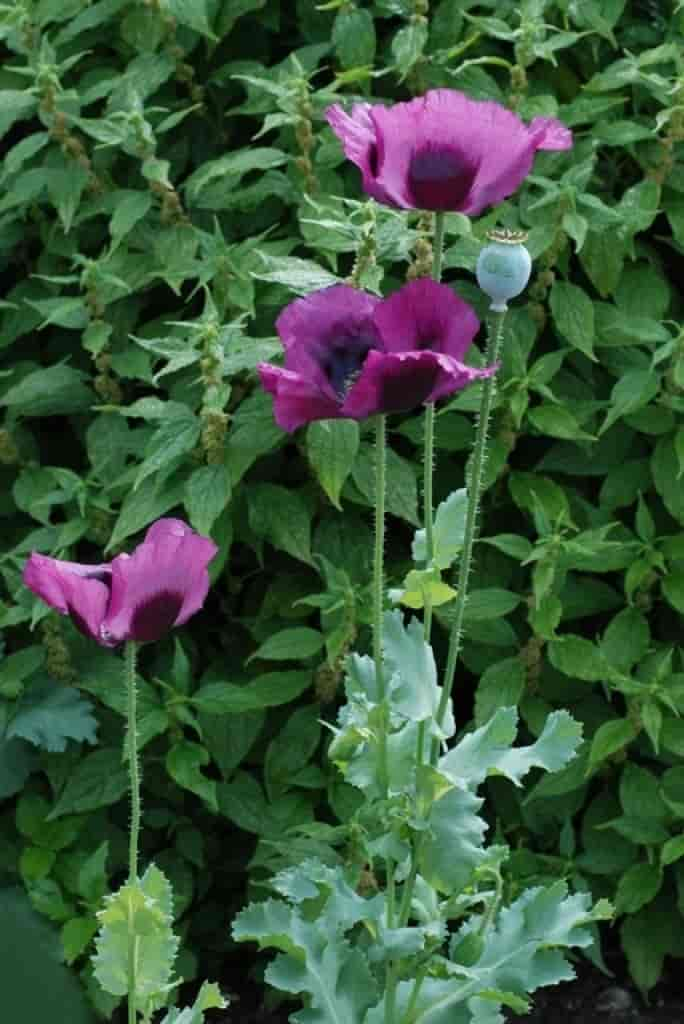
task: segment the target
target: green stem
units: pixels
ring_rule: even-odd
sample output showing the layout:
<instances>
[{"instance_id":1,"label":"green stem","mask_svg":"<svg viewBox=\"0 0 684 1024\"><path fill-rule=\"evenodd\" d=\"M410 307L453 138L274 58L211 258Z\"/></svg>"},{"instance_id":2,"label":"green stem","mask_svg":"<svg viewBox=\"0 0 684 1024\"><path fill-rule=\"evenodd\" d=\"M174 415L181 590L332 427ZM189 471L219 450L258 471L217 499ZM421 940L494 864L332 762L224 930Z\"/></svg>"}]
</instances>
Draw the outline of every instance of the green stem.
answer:
<instances>
[{"instance_id":1,"label":"green stem","mask_svg":"<svg viewBox=\"0 0 684 1024\"><path fill-rule=\"evenodd\" d=\"M489 422L495 389L495 375L483 381L480 407L470 473L467 482L467 506L464 541L459 568L455 609L441 698L436 717L436 725L441 729L453 687L456 667L460 650L473 549L477 536L477 520L486 458ZM497 360L502 341L505 312L491 314L488 329L486 362L489 366ZM435 765L439 754L439 742L435 738L432 743L431 760Z\"/></svg>"},{"instance_id":2,"label":"green stem","mask_svg":"<svg viewBox=\"0 0 684 1024\"><path fill-rule=\"evenodd\" d=\"M437 211L435 215L433 242L433 260L432 277L437 281L441 280L444 235L445 233L445 215L444 211Z\"/></svg>"},{"instance_id":3,"label":"green stem","mask_svg":"<svg viewBox=\"0 0 684 1024\"><path fill-rule=\"evenodd\" d=\"M398 921L398 927L405 927L409 919L413 892L418 871L418 860L422 845L424 832L420 832L417 838L415 838L411 854L411 864L410 871L404 886Z\"/></svg>"},{"instance_id":4,"label":"green stem","mask_svg":"<svg viewBox=\"0 0 684 1024\"><path fill-rule=\"evenodd\" d=\"M426 407L424 425L424 458L423 515L425 535L426 565L430 566L434 556L433 474L434 466L434 435L435 413L434 403L429 403ZM433 238L433 258L432 277L439 282L441 277L445 224L445 213L441 211L435 214ZM404 888L400 914L400 926L405 925L408 919L417 870L417 861L422 834L413 844L411 871ZM426 643L430 645L432 618L432 602L430 596L424 592L424 638ZM416 744L416 768L423 764L424 757L426 722L422 721L418 724Z\"/></svg>"},{"instance_id":5,"label":"green stem","mask_svg":"<svg viewBox=\"0 0 684 1024\"><path fill-rule=\"evenodd\" d=\"M435 410L434 403L429 403L425 409L424 432L424 526L425 532L426 566L430 567L434 556L433 491L434 441L434 430ZM432 616L432 603L430 595L424 592L424 635L426 643L430 643Z\"/></svg>"},{"instance_id":6,"label":"green stem","mask_svg":"<svg viewBox=\"0 0 684 1024\"><path fill-rule=\"evenodd\" d=\"M388 784L387 744L388 714L385 706L386 694L383 666L383 643L382 634L383 624L384 590L383 567L385 526L386 422L385 414L377 417L376 430L375 473L375 536L373 582L373 654L379 703L384 706L378 742L379 750L379 778L381 788L386 795Z\"/></svg>"},{"instance_id":7,"label":"green stem","mask_svg":"<svg viewBox=\"0 0 684 1024\"><path fill-rule=\"evenodd\" d=\"M129 884L136 884L138 877L138 851L141 811L139 758L138 753L136 667L136 643L128 640L125 649L125 676L127 696L127 740L131 806L131 817L129 839ZM137 950L138 940L131 916L128 923L128 1024L136 1024L137 1019L136 1006L137 974Z\"/></svg>"},{"instance_id":8,"label":"green stem","mask_svg":"<svg viewBox=\"0 0 684 1024\"><path fill-rule=\"evenodd\" d=\"M483 937L486 935L497 913L502 900L503 890L503 880L499 871L495 871L495 891L483 915L477 935Z\"/></svg>"},{"instance_id":9,"label":"green stem","mask_svg":"<svg viewBox=\"0 0 684 1024\"><path fill-rule=\"evenodd\" d=\"M429 403L426 407L424 425L424 457L423 461L424 479L423 493L424 503L424 522L426 549L426 563L429 567L434 556L433 472L434 466L434 442L435 414L434 403ZM435 214L433 238L433 257L432 276L435 281L439 282L441 278L445 225L445 213L441 211ZM426 643L430 643L432 616L432 603L429 597L424 596L424 634ZM419 739L419 752L422 751L422 735Z\"/></svg>"},{"instance_id":10,"label":"green stem","mask_svg":"<svg viewBox=\"0 0 684 1024\"><path fill-rule=\"evenodd\" d=\"M412 1024L413 1016L422 985L428 973L428 966L426 963L417 973L407 1007L404 1016L403 1021L407 1024Z\"/></svg>"},{"instance_id":11,"label":"green stem","mask_svg":"<svg viewBox=\"0 0 684 1024\"><path fill-rule=\"evenodd\" d=\"M388 961L387 965L385 1003L385 1012L384 1016L385 1024L395 1024L396 1006L397 964L393 961Z\"/></svg>"},{"instance_id":12,"label":"green stem","mask_svg":"<svg viewBox=\"0 0 684 1024\"><path fill-rule=\"evenodd\" d=\"M128 933L128 1024L137 1024L136 999L138 938L135 931L135 927L133 919L133 911L131 907L129 910Z\"/></svg>"},{"instance_id":13,"label":"green stem","mask_svg":"<svg viewBox=\"0 0 684 1024\"><path fill-rule=\"evenodd\" d=\"M125 648L125 666L127 701L127 739L131 808L131 818L129 838L129 882L138 881L138 851L141 810L137 722L136 649L136 642L128 641Z\"/></svg>"}]
</instances>

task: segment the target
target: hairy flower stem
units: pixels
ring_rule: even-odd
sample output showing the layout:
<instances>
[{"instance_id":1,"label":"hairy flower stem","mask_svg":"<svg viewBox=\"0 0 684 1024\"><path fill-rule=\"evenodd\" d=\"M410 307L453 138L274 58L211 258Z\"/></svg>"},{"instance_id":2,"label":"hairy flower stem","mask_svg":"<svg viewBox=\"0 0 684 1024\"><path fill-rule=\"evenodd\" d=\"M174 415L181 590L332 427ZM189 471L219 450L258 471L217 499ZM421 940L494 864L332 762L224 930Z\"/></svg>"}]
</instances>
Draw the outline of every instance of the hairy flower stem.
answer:
<instances>
[{"instance_id":1,"label":"hairy flower stem","mask_svg":"<svg viewBox=\"0 0 684 1024\"><path fill-rule=\"evenodd\" d=\"M138 755L136 666L137 644L133 641L127 641L125 648L125 675L127 695L127 726L126 737L127 741L131 804L131 817L129 839L129 884L134 884L138 877L138 851L141 813L139 760ZM137 952L137 937L132 919L129 917L128 940L128 1024L136 1024Z\"/></svg>"},{"instance_id":2,"label":"hairy flower stem","mask_svg":"<svg viewBox=\"0 0 684 1024\"><path fill-rule=\"evenodd\" d=\"M434 555L433 473L434 465L434 432L435 414L434 403L429 403L426 407L424 425L424 457L423 516L425 533L426 567L431 565ZM423 832L413 841L410 873L405 884L399 916L399 925L403 926L407 923L410 911L410 906L418 868L418 860ZM445 218L444 211L435 212L433 243L433 257L432 276L438 283L441 279ZM426 720L418 723L416 747L416 770L423 764L425 747ZM432 617L432 605L431 596L424 590L424 641L430 645Z\"/></svg>"},{"instance_id":3,"label":"hairy flower stem","mask_svg":"<svg viewBox=\"0 0 684 1024\"><path fill-rule=\"evenodd\" d=\"M424 484L423 488L424 510L424 523L426 547L426 563L429 568L434 555L433 520L434 431L435 415L434 402L426 405L424 425ZM444 212L440 211L435 214L433 242L433 256L432 277L438 283L441 279L445 217ZM426 643L430 642L432 615L432 603L428 594L424 597L424 634ZM418 750L422 750L422 738Z\"/></svg>"},{"instance_id":4,"label":"hairy flower stem","mask_svg":"<svg viewBox=\"0 0 684 1024\"><path fill-rule=\"evenodd\" d=\"M381 790L386 797L388 791L388 762L387 737L389 726L389 712L383 667L383 637L384 575L383 571L385 530L386 446L386 415L378 415L376 423L375 471L375 536L373 586L373 651L378 699L381 709L378 740L378 777ZM385 1003L385 1024L393 1024L396 987L395 964L388 960L386 964L385 979L386 988ZM394 863L391 857L387 859L387 926L392 927L395 897Z\"/></svg>"},{"instance_id":5,"label":"hairy flower stem","mask_svg":"<svg viewBox=\"0 0 684 1024\"><path fill-rule=\"evenodd\" d=\"M373 582L373 654L379 703L382 707L382 718L379 730L378 745L378 773L381 790L386 794L388 786L387 737L389 721L383 665L383 635L384 575L383 571L385 528L386 448L386 415L378 415L376 423L375 475L375 536Z\"/></svg>"},{"instance_id":6,"label":"hairy flower stem","mask_svg":"<svg viewBox=\"0 0 684 1024\"><path fill-rule=\"evenodd\" d=\"M470 472L467 481L467 506L464 541L459 568L456 601L445 674L436 720L438 728L442 726L453 687L456 667L460 651L468 585L472 561L472 554L477 535L477 520L486 458L489 422L495 389L495 375L483 380L482 394ZM497 360L502 342L505 312L491 313L488 325L486 364L490 365ZM431 754L431 763L436 765L439 752L439 740L433 739Z\"/></svg>"}]
</instances>

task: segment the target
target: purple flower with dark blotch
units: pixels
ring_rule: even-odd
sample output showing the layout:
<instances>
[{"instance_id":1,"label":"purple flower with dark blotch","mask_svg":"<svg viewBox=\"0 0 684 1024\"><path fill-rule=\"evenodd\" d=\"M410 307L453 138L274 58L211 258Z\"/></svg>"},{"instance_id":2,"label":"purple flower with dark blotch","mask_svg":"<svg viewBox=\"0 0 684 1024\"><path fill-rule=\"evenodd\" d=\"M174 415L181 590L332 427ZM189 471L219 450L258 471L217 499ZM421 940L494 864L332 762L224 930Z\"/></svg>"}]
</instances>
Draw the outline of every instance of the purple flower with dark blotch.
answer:
<instances>
[{"instance_id":1,"label":"purple flower with dark blotch","mask_svg":"<svg viewBox=\"0 0 684 1024\"><path fill-rule=\"evenodd\" d=\"M406 411L458 391L476 379L491 374L495 368L481 370L464 365L462 359L480 326L474 311L447 286L426 278L411 282L384 301L346 285L338 285L310 294L291 303L278 317L277 328L285 349L285 368L261 363L258 368L263 387L275 396L274 413L279 426L290 432L314 420L333 418L364 419L375 414Z\"/></svg>"},{"instance_id":2,"label":"purple flower with dark blotch","mask_svg":"<svg viewBox=\"0 0 684 1024\"><path fill-rule=\"evenodd\" d=\"M365 103L355 104L349 115L338 105L331 106L326 113L328 122L343 144L344 152L361 170L364 191L381 203L402 208L461 212L474 216L514 193L531 170L536 150L562 150L572 147L572 133L555 118L535 117L528 126L514 113L494 101L476 101L455 90L435 89L416 99L387 107Z\"/></svg>"},{"instance_id":3,"label":"purple flower with dark blotch","mask_svg":"<svg viewBox=\"0 0 684 1024\"><path fill-rule=\"evenodd\" d=\"M112 647L128 640L143 642L157 641L169 629L183 624L202 607L209 588L207 566L218 550L211 540L194 533L182 520L166 518L159 520L148 529L145 539L132 553L119 555L110 563L87 565L54 559L34 552L27 561L23 576L24 584L46 603L64 615L69 615L77 628L103 646Z\"/></svg>"}]
</instances>

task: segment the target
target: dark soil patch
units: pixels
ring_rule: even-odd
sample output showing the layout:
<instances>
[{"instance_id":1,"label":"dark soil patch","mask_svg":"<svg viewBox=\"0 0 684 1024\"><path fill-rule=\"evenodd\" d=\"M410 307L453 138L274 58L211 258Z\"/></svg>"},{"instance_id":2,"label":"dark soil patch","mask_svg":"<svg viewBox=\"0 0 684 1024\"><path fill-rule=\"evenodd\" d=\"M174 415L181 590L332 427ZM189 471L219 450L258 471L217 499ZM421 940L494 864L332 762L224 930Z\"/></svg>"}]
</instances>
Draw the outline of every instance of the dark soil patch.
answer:
<instances>
[{"instance_id":1,"label":"dark soil patch","mask_svg":"<svg viewBox=\"0 0 684 1024\"><path fill-rule=\"evenodd\" d=\"M648 1006L629 978L623 957L607 955L606 961L614 977L607 976L585 959L575 963L577 977L574 981L539 990L535 995L532 1011L523 1017L510 1015L510 1022L530 1024L595 1024L600 1021L604 1024L684 1024L684 987L681 983L681 969L676 961L671 961L658 985L650 992Z\"/></svg>"}]
</instances>

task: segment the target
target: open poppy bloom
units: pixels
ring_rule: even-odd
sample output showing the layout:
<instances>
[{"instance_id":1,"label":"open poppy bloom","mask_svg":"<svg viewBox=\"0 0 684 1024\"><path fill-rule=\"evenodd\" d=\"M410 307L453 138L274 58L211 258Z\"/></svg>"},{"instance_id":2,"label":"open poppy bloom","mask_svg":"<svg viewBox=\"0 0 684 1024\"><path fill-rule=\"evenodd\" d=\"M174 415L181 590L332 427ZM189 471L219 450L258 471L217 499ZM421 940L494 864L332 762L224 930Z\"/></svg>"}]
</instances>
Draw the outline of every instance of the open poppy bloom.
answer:
<instances>
[{"instance_id":1,"label":"open poppy bloom","mask_svg":"<svg viewBox=\"0 0 684 1024\"><path fill-rule=\"evenodd\" d=\"M69 615L79 630L103 646L112 647L128 640L143 642L156 641L170 629L183 624L200 609L207 595L209 584L207 566L218 550L211 540L194 533L182 520L166 518L159 520L148 529L145 539L131 554L121 554L108 563L88 565L54 559L34 552L27 561L23 576L24 584L46 603L64 615Z\"/></svg>"},{"instance_id":2,"label":"open poppy bloom","mask_svg":"<svg viewBox=\"0 0 684 1024\"><path fill-rule=\"evenodd\" d=\"M528 126L516 114L494 101L476 101L455 90L435 89L416 99L387 106L356 103L349 115L337 104L327 109L327 120L342 143L346 156L361 169L364 191L381 203L407 209L462 212L469 215L476 215L511 195L531 171L536 150L566 150L572 146L572 134L559 120L536 116Z\"/></svg>"},{"instance_id":3,"label":"open poppy bloom","mask_svg":"<svg viewBox=\"0 0 684 1024\"><path fill-rule=\"evenodd\" d=\"M463 365L462 359L480 327L473 309L446 286L427 278L413 281L385 300L342 284L311 293L289 304L280 315L276 326L285 349L285 368L262 363L258 368L262 384L275 397L274 414L279 426L290 432L311 421L329 418L364 419L375 414L406 411L461 390L477 378L491 375L496 368L478 369Z\"/></svg>"}]
</instances>

